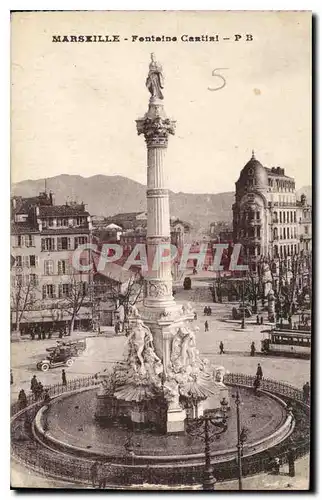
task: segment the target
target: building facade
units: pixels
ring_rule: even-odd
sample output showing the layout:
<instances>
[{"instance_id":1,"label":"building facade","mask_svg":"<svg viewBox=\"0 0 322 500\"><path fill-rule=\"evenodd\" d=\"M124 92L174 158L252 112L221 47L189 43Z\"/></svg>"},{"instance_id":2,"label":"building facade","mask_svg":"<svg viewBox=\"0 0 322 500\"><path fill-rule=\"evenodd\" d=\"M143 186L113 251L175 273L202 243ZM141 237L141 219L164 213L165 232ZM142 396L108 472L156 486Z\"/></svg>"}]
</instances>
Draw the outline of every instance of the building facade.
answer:
<instances>
[{"instance_id":1,"label":"building facade","mask_svg":"<svg viewBox=\"0 0 322 500\"><path fill-rule=\"evenodd\" d=\"M296 199L295 180L286 175L284 169L279 167L266 168L256 159L254 154L242 170L236 183L235 202L233 206L233 237L235 243L241 243L244 258L252 270L256 272L259 261L264 257L275 259L283 259L311 250L311 208L303 197L300 201Z\"/></svg>"},{"instance_id":2,"label":"building facade","mask_svg":"<svg viewBox=\"0 0 322 500\"><path fill-rule=\"evenodd\" d=\"M89 327L91 320L91 308L88 293L88 286L90 279L90 273L80 271L74 268L72 261L73 251L79 246L89 241L91 230L91 217L84 204L71 203L63 205L55 205L53 194L45 192L36 197L31 198L13 197L12 202L11 231L11 252L12 266L11 271L12 277L11 290L12 328L23 333L33 330L47 330L53 328L70 327L71 320L74 327ZM84 265L89 260L90 256L86 250L81 257L81 261Z\"/></svg>"}]
</instances>

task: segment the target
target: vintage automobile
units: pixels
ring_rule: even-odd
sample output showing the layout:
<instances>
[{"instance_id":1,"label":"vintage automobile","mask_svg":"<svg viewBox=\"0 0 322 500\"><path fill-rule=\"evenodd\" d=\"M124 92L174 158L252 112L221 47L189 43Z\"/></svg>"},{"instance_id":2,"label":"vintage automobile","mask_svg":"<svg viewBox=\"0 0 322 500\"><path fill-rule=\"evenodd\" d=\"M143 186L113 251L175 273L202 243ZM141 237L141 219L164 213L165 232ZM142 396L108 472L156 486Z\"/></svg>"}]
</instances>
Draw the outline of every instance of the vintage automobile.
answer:
<instances>
[{"instance_id":1,"label":"vintage automobile","mask_svg":"<svg viewBox=\"0 0 322 500\"><path fill-rule=\"evenodd\" d=\"M74 360L73 358L76 357L85 349L86 345L85 340L83 341L76 341L62 342L58 341L56 346L47 349L48 355L43 359L37 363L37 369L43 371L47 371L51 368L62 366L67 366L69 367L73 364Z\"/></svg>"}]
</instances>

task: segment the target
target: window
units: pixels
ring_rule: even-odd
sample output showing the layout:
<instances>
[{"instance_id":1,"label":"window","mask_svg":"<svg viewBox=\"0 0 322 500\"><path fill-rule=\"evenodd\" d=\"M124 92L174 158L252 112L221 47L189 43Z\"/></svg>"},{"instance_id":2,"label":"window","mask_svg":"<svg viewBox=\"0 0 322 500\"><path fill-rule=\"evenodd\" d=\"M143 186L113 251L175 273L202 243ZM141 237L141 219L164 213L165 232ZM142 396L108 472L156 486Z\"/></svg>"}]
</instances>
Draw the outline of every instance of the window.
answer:
<instances>
[{"instance_id":1,"label":"window","mask_svg":"<svg viewBox=\"0 0 322 500\"><path fill-rule=\"evenodd\" d=\"M283 215L283 223L287 222L286 221L286 215L284 210Z\"/></svg>"},{"instance_id":2,"label":"window","mask_svg":"<svg viewBox=\"0 0 322 500\"><path fill-rule=\"evenodd\" d=\"M38 278L37 274L30 274L29 277L29 283L33 286L38 286Z\"/></svg>"},{"instance_id":3,"label":"window","mask_svg":"<svg viewBox=\"0 0 322 500\"><path fill-rule=\"evenodd\" d=\"M62 260L58 261L58 274L62 275L67 274L68 274L68 261L66 260Z\"/></svg>"},{"instance_id":4,"label":"window","mask_svg":"<svg viewBox=\"0 0 322 500\"><path fill-rule=\"evenodd\" d=\"M23 237L22 235L18 235L17 238L17 247L22 247L23 245Z\"/></svg>"},{"instance_id":5,"label":"window","mask_svg":"<svg viewBox=\"0 0 322 500\"><path fill-rule=\"evenodd\" d=\"M45 260L44 263L44 274L47 275L52 275L54 272L54 265L53 260Z\"/></svg>"},{"instance_id":6,"label":"window","mask_svg":"<svg viewBox=\"0 0 322 500\"><path fill-rule=\"evenodd\" d=\"M79 236L81 237L76 237L74 240L74 248L76 249L79 245L83 245L83 244L87 243L87 236Z\"/></svg>"},{"instance_id":7,"label":"window","mask_svg":"<svg viewBox=\"0 0 322 500\"><path fill-rule=\"evenodd\" d=\"M44 251L54 251L55 249L55 239L53 238L42 238L41 243L41 250Z\"/></svg>"},{"instance_id":8,"label":"window","mask_svg":"<svg viewBox=\"0 0 322 500\"><path fill-rule=\"evenodd\" d=\"M290 214L290 222L293 223L293 211L291 211Z\"/></svg>"},{"instance_id":9,"label":"window","mask_svg":"<svg viewBox=\"0 0 322 500\"><path fill-rule=\"evenodd\" d=\"M289 223L289 211L287 211L287 223Z\"/></svg>"},{"instance_id":10,"label":"window","mask_svg":"<svg viewBox=\"0 0 322 500\"><path fill-rule=\"evenodd\" d=\"M283 231L283 239L286 239L286 229L284 226Z\"/></svg>"},{"instance_id":11,"label":"window","mask_svg":"<svg viewBox=\"0 0 322 500\"><path fill-rule=\"evenodd\" d=\"M59 285L59 298L69 297L71 293L71 284L67 283L68 284L63 284Z\"/></svg>"},{"instance_id":12,"label":"window","mask_svg":"<svg viewBox=\"0 0 322 500\"><path fill-rule=\"evenodd\" d=\"M34 235L29 235L25 236L25 243L27 247L31 247L35 246L34 237Z\"/></svg>"},{"instance_id":13,"label":"window","mask_svg":"<svg viewBox=\"0 0 322 500\"><path fill-rule=\"evenodd\" d=\"M50 298L54 298L55 296L55 286L51 284L46 284L48 285L43 285L43 299Z\"/></svg>"},{"instance_id":14,"label":"window","mask_svg":"<svg viewBox=\"0 0 322 500\"><path fill-rule=\"evenodd\" d=\"M307 236L308 232L308 226L304 226L304 232Z\"/></svg>"},{"instance_id":15,"label":"window","mask_svg":"<svg viewBox=\"0 0 322 500\"><path fill-rule=\"evenodd\" d=\"M291 238L290 237L290 234L289 227L287 227L287 239Z\"/></svg>"},{"instance_id":16,"label":"window","mask_svg":"<svg viewBox=\"0 0 322 500\"><path fill-rule=\"evenodd\" d=\"M35 255L30 255L29 258L29 263L30 267L36 267L36 264L37 260Z\"/></svg>"},{"instance_id":17,"label":"window","mask_svg":"<svg viewBox=\"0 0 322 500\"><path fill-rule=\"evenodd\" d=\"M294 211L294 222L296 222L296 211Z\"/></svg>"},{"instance_id":18,"label":"window","mask_svg":"<svg viewBox=\"0 0 322 500\"><path fill-rule=\"evenodd\" d=\"M16 267L22 267L22 256L18 255L17 257L16 255L15 262Z\"/></svg>"},{"instance_id":19,"label":"window","mask_svg":"<svg viewBox=\"0 0 322 500\"><path fill-rule=\"evenodd\" d=\"M48 227L53 227L54 225L54 219L53 218L49 218L48 221Z\"/></svg>"},{"instance_id":20,"label":"window","mask_svg":"<svg viewBox=\"0 0 322 500\"><path fill-rule=\"evenodd\" d=\"M61 238L57 238L57 250L66 250L70 249L71 245L71 241L70 238L66 237L59 237Z\"/></svg>"},{"instance_id":21,"label":"window","mask_svg":"<svg viewBox=\"0 0 322 500\"><path fill-rule=\"evenodd\" d=\"M279 220L281 224L282 222L282 213L280 210L279 215Z\"/></svg>"}]
</instances>

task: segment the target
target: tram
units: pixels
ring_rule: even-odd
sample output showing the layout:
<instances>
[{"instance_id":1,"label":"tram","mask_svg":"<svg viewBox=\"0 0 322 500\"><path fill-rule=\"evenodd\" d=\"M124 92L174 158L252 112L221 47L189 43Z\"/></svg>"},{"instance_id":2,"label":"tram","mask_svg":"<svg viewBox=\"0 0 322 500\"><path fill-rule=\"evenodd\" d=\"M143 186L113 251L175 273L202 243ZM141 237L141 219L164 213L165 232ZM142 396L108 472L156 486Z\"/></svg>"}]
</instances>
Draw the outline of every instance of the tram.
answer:
<instances>
[{"instance_id":1,"label":"tram","mask_svg":"<svg viewBox=\"0 0 322 500\"><path fill-rule=\"evenodd\" d=\"M310 357L311 351L311 332L296 330L275 329L267 331L268 330L262 332L268 333L268 337L261 341L261 350L264 354L287 355L299 357Z\"/></svg>"}]
</instances>

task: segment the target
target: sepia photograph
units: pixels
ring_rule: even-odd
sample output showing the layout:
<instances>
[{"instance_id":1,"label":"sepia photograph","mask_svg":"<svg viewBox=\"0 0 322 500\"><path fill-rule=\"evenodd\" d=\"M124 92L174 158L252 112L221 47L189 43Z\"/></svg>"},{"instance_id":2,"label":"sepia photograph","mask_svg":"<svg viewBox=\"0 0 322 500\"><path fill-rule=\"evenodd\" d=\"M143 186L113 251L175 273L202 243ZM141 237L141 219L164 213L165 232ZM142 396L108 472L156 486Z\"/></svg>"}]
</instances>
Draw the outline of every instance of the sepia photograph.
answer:
<instances>
[{"instance_id":1,"label":"sepia photograph","mask_svg":"<svg viewBox=\"0 0 322 500\"><path fill-rule=\"evenodd\" d=\"M312 487L311 426L312 230L312 11L11 11L11 75L10 312L10 403L11 489L55 489L129 491L309 491Z\"/></svg>"}]
</instances>

